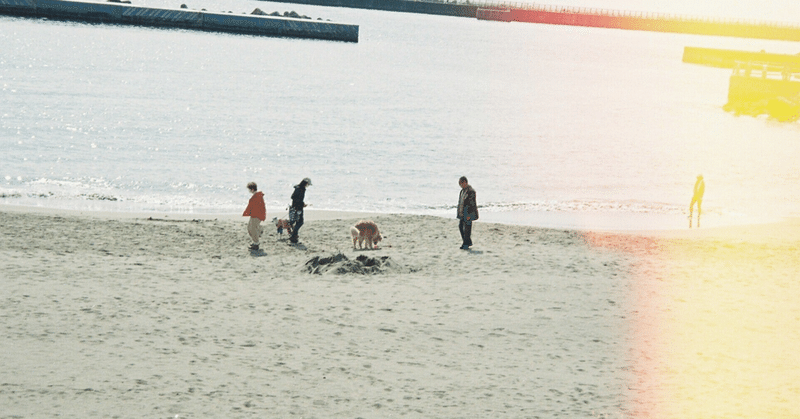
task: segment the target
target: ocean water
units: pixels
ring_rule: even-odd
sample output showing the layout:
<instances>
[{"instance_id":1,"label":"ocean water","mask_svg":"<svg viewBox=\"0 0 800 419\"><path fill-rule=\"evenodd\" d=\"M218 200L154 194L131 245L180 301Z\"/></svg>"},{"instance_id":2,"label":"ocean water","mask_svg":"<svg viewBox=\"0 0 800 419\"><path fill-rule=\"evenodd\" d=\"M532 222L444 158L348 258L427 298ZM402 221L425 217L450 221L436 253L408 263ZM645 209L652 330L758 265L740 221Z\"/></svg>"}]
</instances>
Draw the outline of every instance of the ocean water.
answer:
<instances>
[{"instance_id":1,"label":"ocean water","mask_svg":"<svg viewBox=\"0 0 800 419\"><path fill-rule=\"evenodd\" d=\"M198 213L241 213L248 199L246 182L257 181L272 215L282 215L295 184L305 177L313 179L306 198L312 209L453 215L462 174L476 187L483 220L561 227L683 228L696 175L705 177L704 225L722 225L800 216L800 124L782 124L763 118L737 117L723 111L730 71L681 63L684 46L799 53L799 43L485 21L471 19L247 1L186 1L189 8L250 13L256 6L267 12L293 10L311 17L361 25L358 44L0 17L0 204L84 210ZM181 2L135 1L138 5L177 8Z\"/></svg>"}]
</instances>

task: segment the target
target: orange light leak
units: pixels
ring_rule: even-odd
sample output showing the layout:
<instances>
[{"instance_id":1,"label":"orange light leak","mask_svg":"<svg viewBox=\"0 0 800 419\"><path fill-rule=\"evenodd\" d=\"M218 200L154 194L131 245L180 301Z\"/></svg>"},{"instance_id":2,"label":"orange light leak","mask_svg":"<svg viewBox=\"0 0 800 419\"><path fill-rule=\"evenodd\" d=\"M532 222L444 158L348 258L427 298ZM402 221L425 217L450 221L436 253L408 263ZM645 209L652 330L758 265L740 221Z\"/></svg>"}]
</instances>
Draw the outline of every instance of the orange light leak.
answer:
<instances>
[{"instance_id":1,"label":"orange light leak","mask_svg":"<svg viewBox=\"0 0 800 419\"><path fill-rule=\"evenodd\" d=\"M691 34L796 41L800 40L800 25L739 19L725 19L646 12L537 4L520 4L513 6L490 6L478 9L476 15L477 19L509 22L513 21L546 24L606 28Z\"/></svg>"},{"instance_id":2,"label":"orange light leak","mask_svg":"<svg viewBox=\"0 0 800 419\"><path fill-rule=\"evenodd\" d=\"M584 239L593 247L618 251L634 258L636 266L630 301L631 337L633 344L630 360L634 378L629 385L630 400L627 411L632 418L684 419L689 418L800 418L800 361L797 354L800 349L800 248L798 240L767 244L726 239L652 239L632 236L588 233Z\"/></svg>"}]
</instances>

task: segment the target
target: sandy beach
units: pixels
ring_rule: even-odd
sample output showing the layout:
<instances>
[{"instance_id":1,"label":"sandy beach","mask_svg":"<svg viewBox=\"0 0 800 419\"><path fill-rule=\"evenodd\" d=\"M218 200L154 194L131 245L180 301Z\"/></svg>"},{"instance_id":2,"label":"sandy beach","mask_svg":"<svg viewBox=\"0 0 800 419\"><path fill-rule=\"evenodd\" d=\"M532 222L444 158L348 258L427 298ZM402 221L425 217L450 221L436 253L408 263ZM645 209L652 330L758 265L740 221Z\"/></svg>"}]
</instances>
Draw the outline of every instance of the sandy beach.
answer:
<instances>
[{"instance_id":1,"label":"sandy beach","mask_svg":"<svg viewBox=\"0 0 800 419\"><path fill-rule=\"evenodd\" d=\"M260 252L249 252L245 217L184 217L44 212L0 207L0 336L0 418L397 418L795 418L800 416L800 365L795 354L800 345L800 221L713 229L640 232L595 232L475 223L472 251L461 251L457 220L427 216L383 215L372 217L386 237L378 251L353 250L348 228L364 216L356 214L310 214L300 234L301 244L293 247L266 222ZM338 262L319 264L332 256Z\"/></svg>"}]
</instances>

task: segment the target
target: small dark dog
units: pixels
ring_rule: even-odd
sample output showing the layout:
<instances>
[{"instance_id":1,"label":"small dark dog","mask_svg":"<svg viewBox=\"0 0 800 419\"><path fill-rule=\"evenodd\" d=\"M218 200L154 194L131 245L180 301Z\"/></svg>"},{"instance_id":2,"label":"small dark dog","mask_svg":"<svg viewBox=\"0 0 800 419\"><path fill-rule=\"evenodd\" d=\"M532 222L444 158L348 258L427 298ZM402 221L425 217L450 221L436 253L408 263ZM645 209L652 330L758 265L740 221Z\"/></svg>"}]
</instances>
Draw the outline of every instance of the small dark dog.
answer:
<instances>
[{"instance_id":1,"label":"small dark dog","mask_svg":"<svg viewBox=\"0 0 800 419\"><path fill-rule=\"evenodd\" d=\"M272 220L273 224L275 224L277 228L277 233L279 234L283 234L283 229L286 229L287 233L290 234L292 233L292 229L290 224L288 220L284 219L279 219L275 216Z\"/></svg>"}]
</instances>

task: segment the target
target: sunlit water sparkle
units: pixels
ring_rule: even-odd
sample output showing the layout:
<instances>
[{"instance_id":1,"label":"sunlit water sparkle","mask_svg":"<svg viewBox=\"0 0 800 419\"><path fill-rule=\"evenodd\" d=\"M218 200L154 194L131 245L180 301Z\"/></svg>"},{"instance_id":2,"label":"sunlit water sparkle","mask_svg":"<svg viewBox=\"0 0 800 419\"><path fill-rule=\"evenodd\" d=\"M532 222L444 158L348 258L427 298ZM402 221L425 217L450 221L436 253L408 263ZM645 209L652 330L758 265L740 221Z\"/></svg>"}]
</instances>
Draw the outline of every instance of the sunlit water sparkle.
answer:
<instances>
[{"instance_id":1,"label":"sunlit water sparkle","mask_svg":"<svg viewBox=\"0 0 800 419\"><path fill-rule=\"evenodd\" d=\"M797 43L483 21L469 19L259 2L223 1L188 6L248 12L257 6L267 11L292 9L306 15L361 25L358 44L131 27L94 25L1 17L0 110L0 203L93 210L228 213L241 211L247 199L246 182L257 181L270 208L285 209L294 184L307 175L314 181L306 200L318 209L450 215L456 203L459 176L467 175L477 191L484 219L537 224L549 215L552 225L596 225L606 214L624 220L650 214L637 228L683 226L695 176L703 173L707 186L704 213L711 224L770 219L800 214L797 162L800 155L800 125L726 114L721 108L726 102L729 71L681 63L684 45L797 53ZM148 1L145 5L175 8L171 2Z\"/></svg>"}]
</instances>

